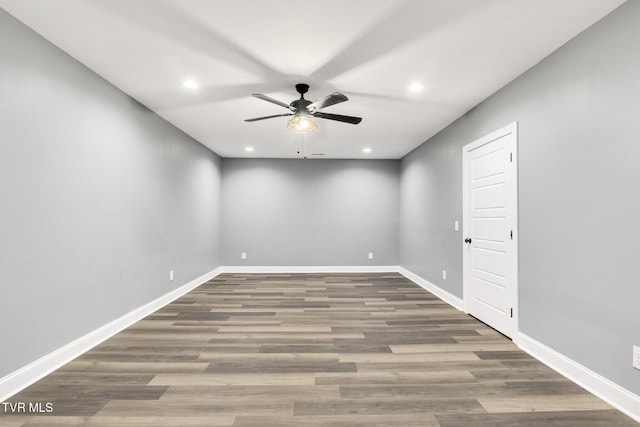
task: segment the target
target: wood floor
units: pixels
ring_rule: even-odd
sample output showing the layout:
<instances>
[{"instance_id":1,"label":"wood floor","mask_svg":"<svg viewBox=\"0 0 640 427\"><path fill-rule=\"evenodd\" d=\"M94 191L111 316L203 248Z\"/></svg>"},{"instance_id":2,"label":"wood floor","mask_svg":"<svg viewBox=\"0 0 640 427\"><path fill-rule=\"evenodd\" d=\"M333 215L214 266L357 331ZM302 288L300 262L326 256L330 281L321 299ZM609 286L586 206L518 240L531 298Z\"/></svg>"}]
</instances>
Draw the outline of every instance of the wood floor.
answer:
<instances>
[{"instance_id":1,"label":"wood floor","mask_svg":"<svg viewBox=\"0 0 640 427\"><path fill-rule=\"evenodd\" d=\"M14 403L52 405L53 413L38 415L10 415L0 407L0 426L70 426L74 425L127 426L443 426L630 426L639 424L524 353L503 336L473 318L454 309L399 274L222 274L120 333L10 399Z\"/></svg>"}]
</instances>

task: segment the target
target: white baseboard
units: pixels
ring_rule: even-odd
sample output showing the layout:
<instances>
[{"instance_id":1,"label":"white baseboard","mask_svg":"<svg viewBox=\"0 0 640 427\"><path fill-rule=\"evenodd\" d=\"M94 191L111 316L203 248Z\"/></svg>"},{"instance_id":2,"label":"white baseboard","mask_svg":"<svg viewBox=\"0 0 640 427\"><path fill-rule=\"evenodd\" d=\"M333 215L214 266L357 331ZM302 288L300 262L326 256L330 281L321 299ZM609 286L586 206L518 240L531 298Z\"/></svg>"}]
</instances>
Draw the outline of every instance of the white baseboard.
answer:
<instances>
[{"instance_id":1,"label":"white baseboard","mask_svg":"<svg viewBox=\"0 0 640 427\"><path fill-rule=\"evenodd\" d=\"M223 266L221 272L228 273L237 273L241 274L248 273L273 273L277 274L296 273L373 273L398 272L398 266Z\"/></svg>"},{"instance_id":2,"label":"white baseboard","mask_svg":"<svg viewBox=\"0 0 640 427\"><path fill-rule=\"evenodd\" d=\"M404 276L459 310L464 311L464 301L401 266L224 266L211 271L107 324L0 379L0 403L129 326L161 308L205 282L222 273L333 273L385 272L397 272ZM634 419L640 422L640 397L614 383L563 355L522 333L518 333L514 341L521 349L586 389Z\"/></svg>"},{"instance_id":3,"label":"white baseboard","mask_svg":"<svg viewBox=\"0 0 640 427\"><path fill-rule=\"evenodd\" d=\"M4 401L35 382L126 328L136 322L161 308L205 282L221 273L222 268L217 268L158 298L120 317L54 351L0 379L0 402Z\"/></svg>"},{"instance_id":4,"label":"white baseboard","mask_svg":"<svg viewBox=\"0 0 640 427\"><path fill-rule=\"evenodd\" d=\"M423 278L402 267L397 267L396 271L444 301L461 311L464 311L464 304L463 300L446 291Z\"/></svg>"},{"instance_id":5,"label":"white baseboard","mask_svg":"<svg viewBox=\"0 0 640 427\"><path fill-rule=\"evenodd\" d=\"M640 423L640 397L574 361L528 336L520 332L513 341L524 351L611 405Z\"/></svg>"}]
</instances>

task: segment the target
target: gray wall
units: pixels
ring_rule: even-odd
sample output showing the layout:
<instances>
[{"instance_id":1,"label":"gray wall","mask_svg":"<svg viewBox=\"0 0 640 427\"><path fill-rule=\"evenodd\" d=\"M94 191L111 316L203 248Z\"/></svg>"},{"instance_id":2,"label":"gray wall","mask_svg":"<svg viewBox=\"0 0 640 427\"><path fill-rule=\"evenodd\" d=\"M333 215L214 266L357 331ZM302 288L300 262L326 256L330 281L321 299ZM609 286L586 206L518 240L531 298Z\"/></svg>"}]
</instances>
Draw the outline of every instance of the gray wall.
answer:
<instances>
[{"instance_id":1,"label":"gray wall","mask_svg":"<svg viewBox=\"0 0 640 427\"><path fill-rule=\"evenodd\" d=\"M134 101L43 39L0 9L0 344L0 378L120 316L219 266L220 179L221 161L217 156ZM175 280L170 283L168 271L175 268Z\"/></svg>"},{"instance_id":2,"label":"gray wall","mask_svg":"<svg viewBox=\"0 0 640 427\"><path fill-rule=\"evenodd\" d=\"M399 236L399 259L402 266L456 296L462 297L462 256L460 239L462 238L462 181L461 154L457 138L442 139L441 135L422 145L410 155L402 159L401 168L401 187L400 208L401 214ZM456 232L453 225L455 220L459 221L460 231ZM447 270L447 280L442 280L442 270Z\"/></svg>"},{"instance_id":3,"label":"gray wall","mask_svg":"<svg viewBox=\"0 0 640 427\"><path fill-rule=\"evenodd\" d=\"M275 266L330 266L397 265L398 220L399 212L399 160L278 160L256 159L224 159L222 188L224 265ZM247 260L241 260L240 252L247 252ZM368 252L374 252L374 261L367 258Z\"/></svg>"},{"instance_id":4,"label":"gray wall","mask_svg":"<svg viewBox=\"0 0 640 427\"><path fill-rule=\"evenodd\" d=\"M450 264L454 271L462 272L461 233L452 233L450 223L462 216L461 147L513 121L519 121L520 305L520 327L522 332L635 393L640 395L640 372L631 367L632 345L640 345L640 282L637 267L640 256L640 119L640 56L637 49L640 36L640 1L629 2L583 33L403 159L400 246L400 261L402 265L462 298L462 284L459 273L446 282L439 281L440 270Z\"/></svg>"}]
</instances>

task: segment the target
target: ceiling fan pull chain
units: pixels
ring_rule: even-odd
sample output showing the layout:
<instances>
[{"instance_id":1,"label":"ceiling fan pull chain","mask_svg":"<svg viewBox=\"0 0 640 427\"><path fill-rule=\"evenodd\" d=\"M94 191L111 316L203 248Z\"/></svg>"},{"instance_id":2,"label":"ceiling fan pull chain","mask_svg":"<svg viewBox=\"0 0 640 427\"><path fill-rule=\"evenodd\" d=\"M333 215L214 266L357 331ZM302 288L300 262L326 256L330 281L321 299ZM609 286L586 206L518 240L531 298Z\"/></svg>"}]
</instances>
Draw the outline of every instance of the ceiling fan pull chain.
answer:
<instances>
[{"instance_id":1,"label":"ceiling fan pull chain","mask_svg":"<svg viewBox=\"0 0 640 427\"><path fill-rule=\"evenodd\" d=\"M303 144L304 155L304 159L307 159L307 133L305 133L303 134L304 138Z\"/></svg>"}]
</instances>

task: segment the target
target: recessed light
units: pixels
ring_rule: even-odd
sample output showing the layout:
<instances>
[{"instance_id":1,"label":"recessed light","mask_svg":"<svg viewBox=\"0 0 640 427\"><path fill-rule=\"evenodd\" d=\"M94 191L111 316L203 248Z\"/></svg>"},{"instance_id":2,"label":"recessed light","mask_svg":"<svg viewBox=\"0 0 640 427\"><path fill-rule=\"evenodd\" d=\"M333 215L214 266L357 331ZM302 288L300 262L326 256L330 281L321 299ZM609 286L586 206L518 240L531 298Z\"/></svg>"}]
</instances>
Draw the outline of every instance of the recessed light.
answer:
<instances>
[{"instance_id":1,"label":"recessed light","mask_svg":"<svg viewBox=\"0 0 640 427\"><path fill-rule=\"evenodd\" d=\"M184 88L191 89L197 89L199 86L197 82L193 80L189 79L183 81L182 85Z\"/></svg>"},{"instance_id":2,"label":"recessed light","mask_svg":"<svg viewBox=\"0 0 640 427\"><path fill-rule=\"evenodd\" d=\"M248 146L243 149L247 152L252 152L254 151L254 147Z\"/></svg>"},{"instance_id":3,"label":"recessed light","mask_svg":"<svg viewBox=\"0 0 640 427\"><path fill-rule=\"evenodd\" d=\"M422 92L424 89L424 87L422 83L418 82L413 82L408 88L409 92L415 93Z\"/></svg>"},{"instance_id":4,"label":"recessed light","mask_svg":"<svg viewBox=\"0 0 640 427\"><path fill-rule=\"evenodd\" d=\"M371 153L372 151L372 149L368 147L366 147L362 149L362 152L366 154Z\"/></svg>"}]
</instances>

